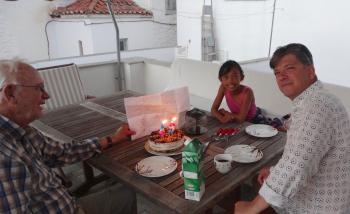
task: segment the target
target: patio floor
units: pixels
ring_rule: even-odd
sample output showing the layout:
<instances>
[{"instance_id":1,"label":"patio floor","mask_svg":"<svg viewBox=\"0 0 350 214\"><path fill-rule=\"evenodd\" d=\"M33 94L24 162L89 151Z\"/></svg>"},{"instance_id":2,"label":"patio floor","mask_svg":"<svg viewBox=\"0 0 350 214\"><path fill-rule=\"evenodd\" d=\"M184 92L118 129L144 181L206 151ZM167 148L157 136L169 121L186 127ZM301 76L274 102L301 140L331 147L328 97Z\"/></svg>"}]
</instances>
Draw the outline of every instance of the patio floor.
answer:
<instances>
[{"instance_id":1,"label":"patio floor","mask_svg":"<svg viewBox=\"0 0 350 214\"><path fill-rule=\"evenodd\" d=\"M156 205L140 194L137 194L137 200L138 214L164 214L164 209L161 208ZM83 170L80 163L72 165L68 166L67 165L64 169L66 175L70 178L73 183L72 190L85 180L84 179ZM108 187L110 185L111 181L106 181L94 186L91 190L93 193L93 191L97 191L100 189ZM226 211L218 206L216 206L213 211L213 214L224 214L225 212ZM95 172L97 174L101 173L97 169Z\"/></svg>"}]
</instances>

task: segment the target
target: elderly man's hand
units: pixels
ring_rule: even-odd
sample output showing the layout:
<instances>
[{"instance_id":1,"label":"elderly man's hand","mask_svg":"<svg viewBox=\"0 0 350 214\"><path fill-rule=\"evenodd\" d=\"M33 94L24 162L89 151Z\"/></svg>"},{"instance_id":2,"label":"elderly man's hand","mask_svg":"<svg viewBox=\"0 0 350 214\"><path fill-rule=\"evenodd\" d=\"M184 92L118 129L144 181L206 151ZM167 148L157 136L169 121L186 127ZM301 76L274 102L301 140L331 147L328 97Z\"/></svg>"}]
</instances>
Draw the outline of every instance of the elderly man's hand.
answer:
<instances>
[{"instance_id":1,"label":"elderly man's hand","mask_svg":"<svg viewBox=\"0 0 350 214\"><path fill-rule=\"evenodd\" d=\"M135 131L131 130L130 129L128 125L127 124L123 124L122 126L118 128L113 137L113 141L116 142L114 141L119 141L124 140L131 136L131 135L135 134Z\"/></svg>"},{"instance_id":2,"label":"elderly man's hand","mask_svg":"<svg viewBox=\"0 0 350 214\"><path fill-rule=\"evenodd\" d=\"M131 135L135 134L136 133L128 128L130 127L126 124L124 124L120 127L119 127L113 135L105 137L106 138L101 138L100 141L99 141L102 148L102 150L104 150L111 146L111 144L115 144L121 141L128 139Z\"/></svg>"},{"instance_id":3,"label":"elderly man's hand","mask_svg":"<svg viewBox=\"0 0 350 214\"><path fill-rule=\"evenodd\" d=\"M235 207L234 214L258 214L252 210L253 205L252 207L252 202L246 201L238 201L235 205Z\"/></svg>"}]
</instances>

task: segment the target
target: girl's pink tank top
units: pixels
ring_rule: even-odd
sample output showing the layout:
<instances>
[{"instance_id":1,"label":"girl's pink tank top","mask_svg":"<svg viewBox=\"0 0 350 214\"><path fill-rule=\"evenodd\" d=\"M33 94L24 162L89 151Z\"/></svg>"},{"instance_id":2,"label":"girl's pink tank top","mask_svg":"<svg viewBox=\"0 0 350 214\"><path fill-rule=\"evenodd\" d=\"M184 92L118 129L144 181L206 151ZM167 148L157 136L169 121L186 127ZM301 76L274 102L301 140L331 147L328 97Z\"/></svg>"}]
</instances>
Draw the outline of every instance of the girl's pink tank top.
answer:
<instances>
[{"instance_id":1,"label":"girl's pink tank top","mask_svg":"<svg viewBox=\"0 0 350 214\"><path fill-rule=\"evenodd\" d=\"M242 103L242 98L249 88L250 87L244 86L243 86L244 88L240 94L239 93L239 98L238 102L232 99L232 95L231 95L230 91L226 91L225 94L226 101L229 108L232 113L234 113L238 114L240 112ZM252 120L255 116L256 112L256 109L255 100L253 100L250 106L250 108L247 114L246 120L248 121Z\"/></svg>"}]
</instances>

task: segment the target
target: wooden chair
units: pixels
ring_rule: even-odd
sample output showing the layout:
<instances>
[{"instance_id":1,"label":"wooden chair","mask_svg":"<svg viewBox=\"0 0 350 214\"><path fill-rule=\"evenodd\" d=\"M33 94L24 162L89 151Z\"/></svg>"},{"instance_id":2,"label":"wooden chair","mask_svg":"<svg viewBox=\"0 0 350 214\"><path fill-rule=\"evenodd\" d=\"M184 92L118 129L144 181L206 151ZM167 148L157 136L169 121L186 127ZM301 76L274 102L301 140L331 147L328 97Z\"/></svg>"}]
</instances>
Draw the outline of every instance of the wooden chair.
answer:
<instances>
[{"instance_id":1,"label":"wooden chair","mask_svg":"<svg viewBox=\"0 0 350 214\"><path fill-rule=\"evenodd\" d=\"M84 101L86 97L80 77L79 73L78 68L75 64L64 64L66 65L52 66L54 67L39 68L38 70L43 79L44 79L45 89L49 94L51 98L47 100L45 106L45 110L49 111L66 105L77 103Z\"/></svg>"},{"instance_id":2,"label":"wooden chair","mask_svg":"<svg viewBox=\"0 0 350 214\"><path fill-rule=\"evenodd\" d=\"M73 64L67 64L49 67L41 68L38 69L39 72L44 81L45 89L48 93L50 95L50 99L47 100L44 107L46 112L61 107L71 104L83 102L85 100L89 98L94 98L94 97L86 95L80 77L79 71L77 65L72 63ZM92 167L87 164L83 161L83 167L84 171L85 181L80 187L73 191L76 195L81 195L88 191L92 186L104 180L109 177L102 175L95 177L93 171ZM57 168L57 172L62 179L66 187L72 187L72 182L65 174L62 168Z\"/></svg>"}]
</instances>

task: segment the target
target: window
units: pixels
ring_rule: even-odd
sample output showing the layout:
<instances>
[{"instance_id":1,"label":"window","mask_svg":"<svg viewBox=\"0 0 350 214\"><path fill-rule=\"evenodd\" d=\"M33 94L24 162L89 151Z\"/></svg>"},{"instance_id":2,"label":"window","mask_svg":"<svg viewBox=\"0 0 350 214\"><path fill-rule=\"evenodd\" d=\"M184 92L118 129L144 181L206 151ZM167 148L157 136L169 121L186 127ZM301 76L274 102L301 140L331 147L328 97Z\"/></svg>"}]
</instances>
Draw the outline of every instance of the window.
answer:
<instances>
[{"instance_id":1,"label":"window","mask_svg":"<svg viewBox=\"0 0 350 214\"><path fill-rule=\"evenodd\" d=\"M127 40L129 40L127 38L124 38L120 39L119 43L120 47L120 51L124 51L128 50Z\"/></svg>"},{"instance_id":2,"label":"window","mask_svg":"<svg viewBox=\"0 0 350 214\"><path fill-rule=\"evenodd\" d=\"M166 0L165 3L166 3L165 8L166 6L165 10L166 8L166 14L172 14L176 13L176 0Z\"/></svg>"}]
</instances>

